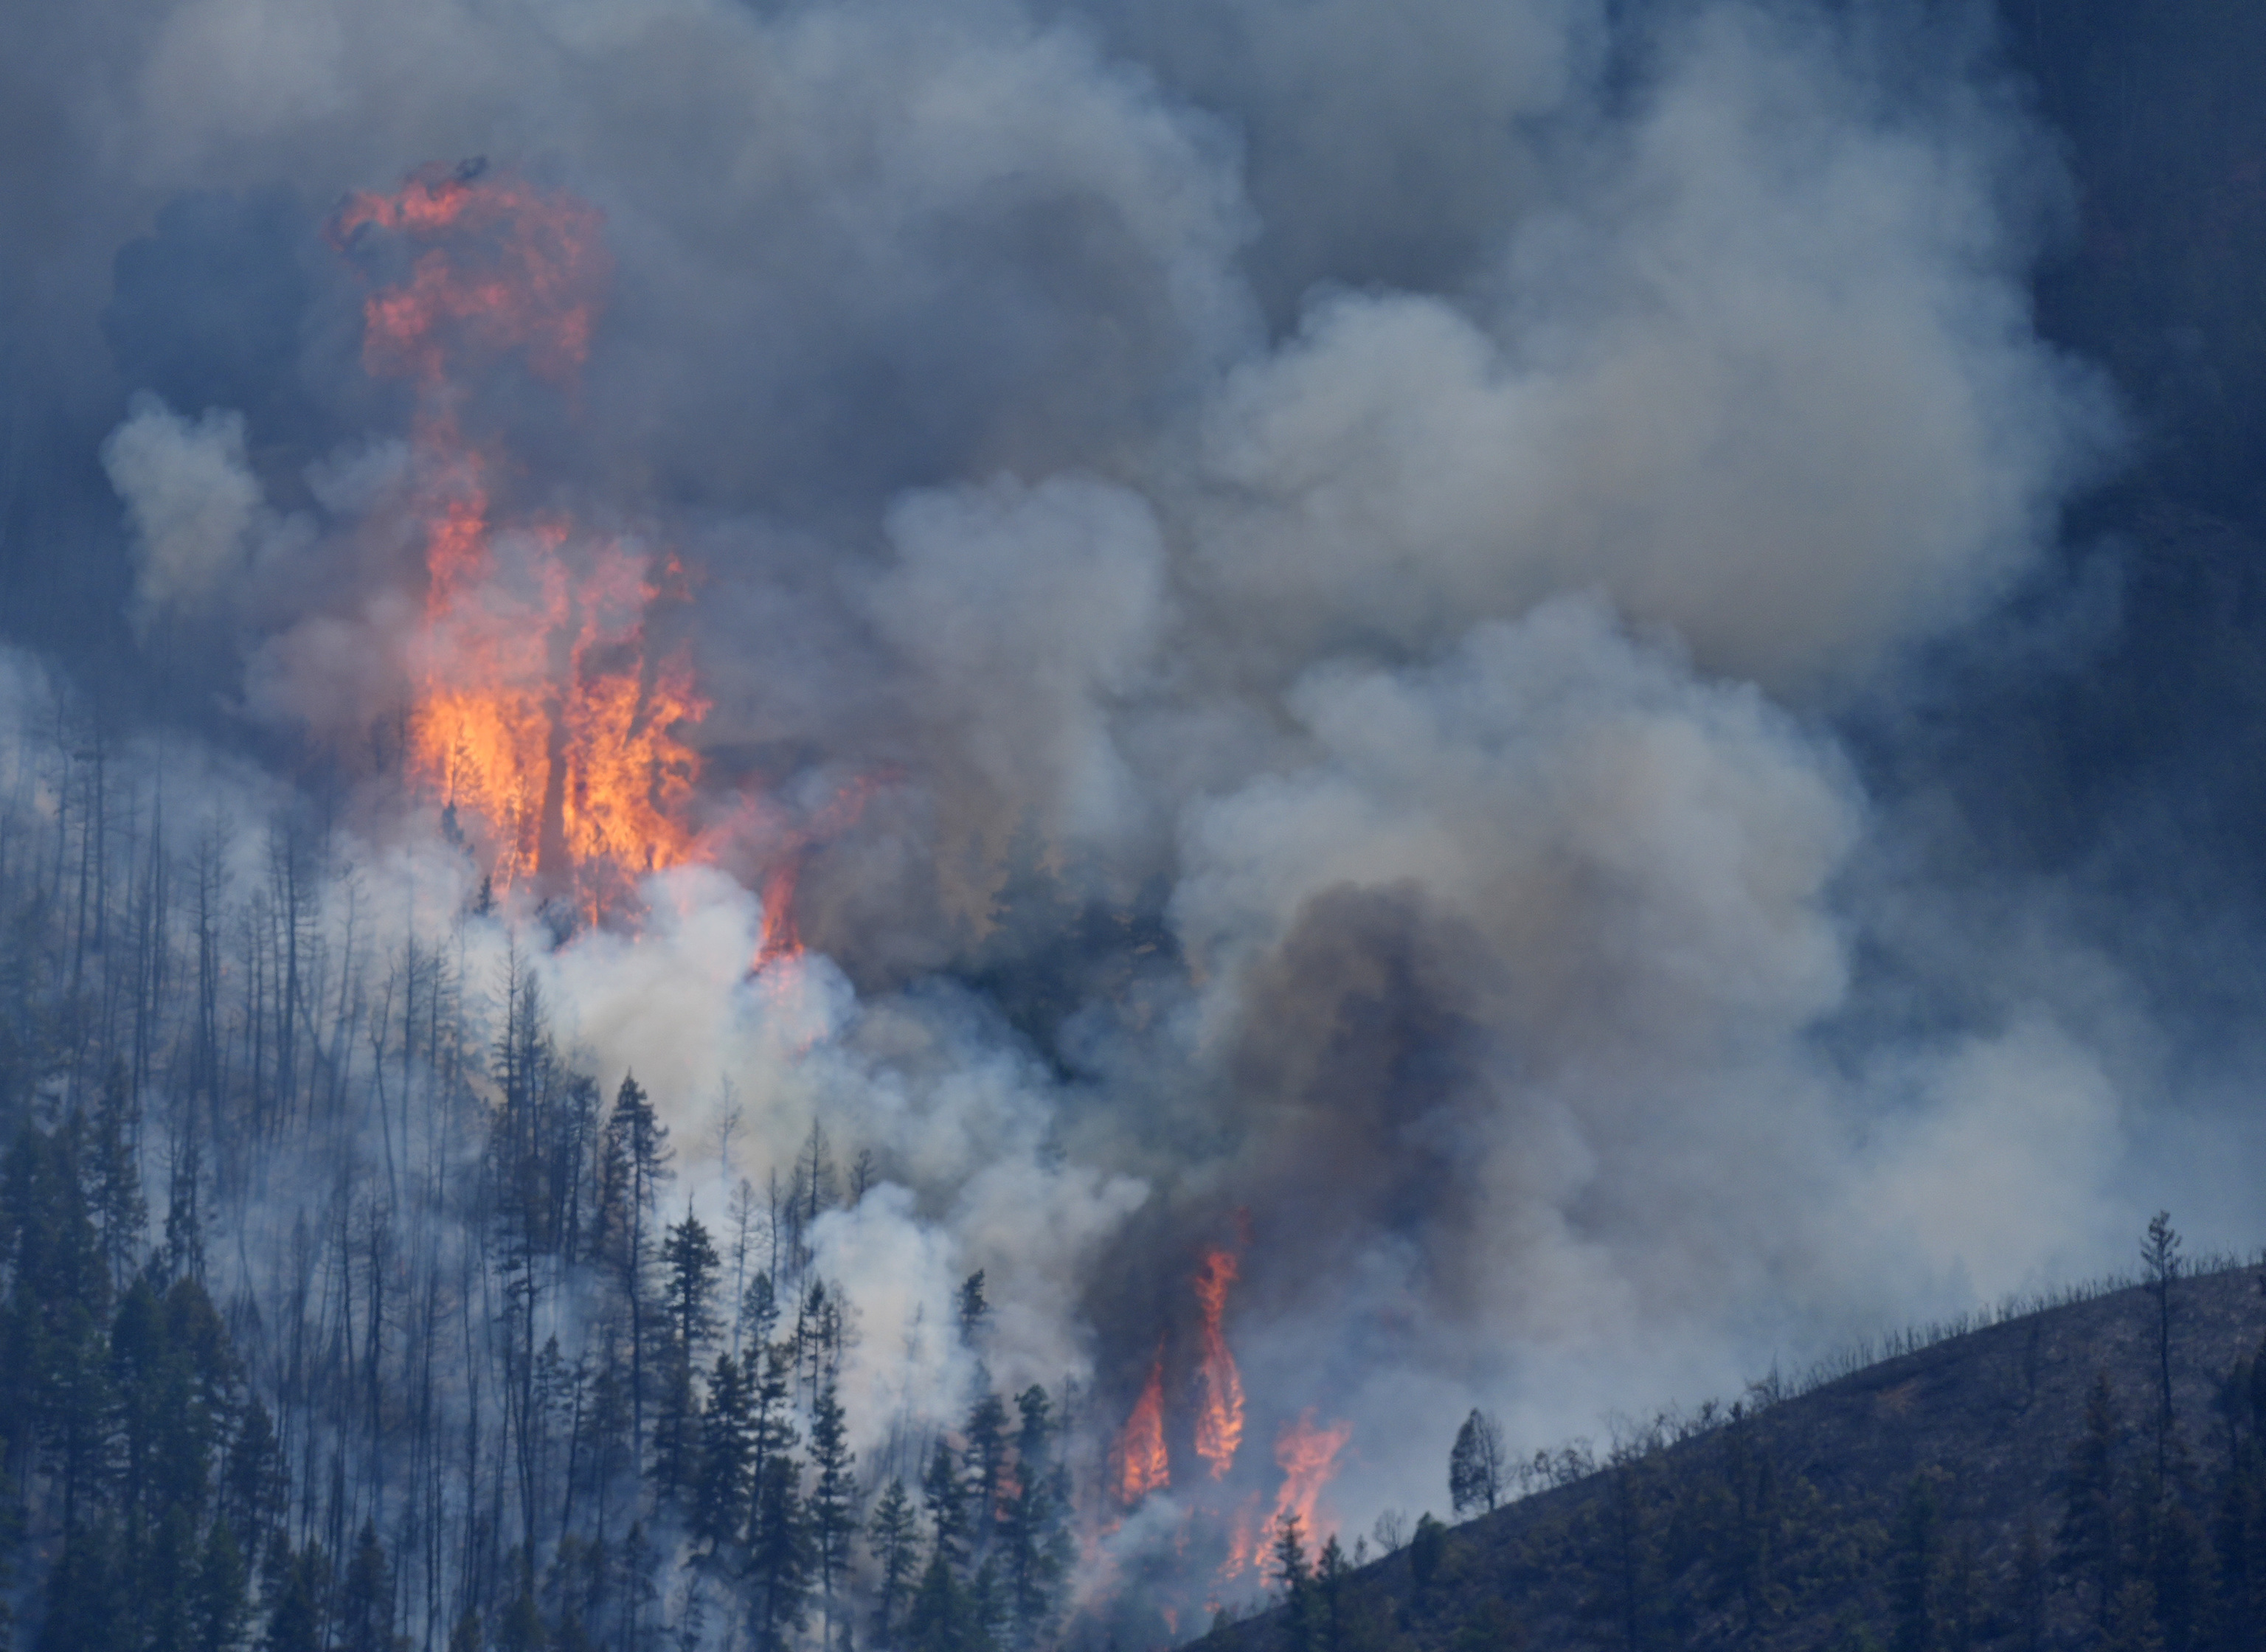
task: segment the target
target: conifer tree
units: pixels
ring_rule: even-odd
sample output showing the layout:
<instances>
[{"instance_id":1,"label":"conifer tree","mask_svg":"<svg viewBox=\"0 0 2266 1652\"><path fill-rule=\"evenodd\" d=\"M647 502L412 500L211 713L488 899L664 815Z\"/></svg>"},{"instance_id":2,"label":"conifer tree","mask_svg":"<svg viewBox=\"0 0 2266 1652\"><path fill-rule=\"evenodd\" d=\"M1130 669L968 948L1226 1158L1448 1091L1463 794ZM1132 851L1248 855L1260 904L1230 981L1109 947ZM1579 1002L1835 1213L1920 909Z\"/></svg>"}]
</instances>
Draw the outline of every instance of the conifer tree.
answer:
<instances>
[{"instance_id":1,"label":"conifer tree","mask_svg":"<svg viewBox=\"0 0 2266 1652\"><path fill-rule=\"evenodd\" d=\"M1034 1385L1016 1398L1020 1423L1016 1442L1013 1491L1002 1509L1000 1527L1007 1589L1010 1644L1020 1649L1038 1646L1050 1639L1058 1613L1061 1587L1071 1557L1066 1518L1069 1498L1068 1475L1054 1452L1051 1405L1045 1390Z\"/></svg>"},{"instance_id":2,"label":"conifer tree","mask_svg":"<svg viewBox=\"0 0 2266 1652\"><path fill-rule=\"evenodd\" d=\"M868 1532L871 1552L879 1574L874 1614L874 1644L885 1649L892 1647L916 1561L917 1526L911 1502L902 1480L893 1479L879 1498Z\"/></svg>"},{"instance_id":3,"label":"conifer tree","mask_svg":"<svg viewBox=\"0 0 2266 1652\"><path fill-rule=\"evenodd\" d=\"M969 1554L966 1491L949 1446L941 1440L934 1444L922 1485L923 1498L932 1536L932 1556L957 1575L969 1563Z\"/></svg>"},{"instance_id":4,"label":"conifer tree","mask_svg":"<svg viewBox=\"0 0 2266 1652\"><path fill-rule=\"evenodd\" d=\"M702 1420L698 1488L692 1506L692 1530L697 1539L706 1543L711 1558L735 1540L747 1520L749 1466L753 1450L753 1422L750 1399L735 1360L727 1352L718 1356Z\"/></svg>"},{"instance_id":5,"label":"conifer tree","mask_svg":"<svg viewBox=\"0 0 2266 1652\"><path fill-rule=\"evenodd\" d=\"M1326 1539L1316 1562L1313 1582L1315 1630L1312 1637L1323 1652L1345 1652L1351 1615L1347 1592L1352 1568L1334 1532Z\"/></svg>"},{"instance_id":6,"label":"conifer tree","mask_svg":"<svg viewBox=\"0 0 2266 1652\"><path fill-rule=\"evenodd\" d=\"M750 1620L757 1652L782 1652L807 1624L811 1553L810 1533L799 1491L800 1467L791 1453L791 1431L766 1453L753 1490L753 1508L749 1537L748 1574L752 1597Z\"/></svg>"},{"instance_id":7,"label":"conifer tree","mask_svg":"<svg viewBox=\"0 0 2266 1652\"><path fill-rule=\"evenodd\" d=\"M2180 1273L2182 1238L2170 1225L2167 1211L2160 1211L2150 1222L2141 1247L2145 1288L2155 1301L2154 1350L2157 1356L2158 1394L2155 1473L2160 1485L2168 1474L2170 1446L2175 1423L2171 1359L2173 1338L2174 1285Z\"/></svg>"},{"instance_id":8,"label":"conifer tree","mask_svg":"<svg viewBox=\"0 0 2266 1652\"><path fill-rule=\"evenodd\" d=\"M977 1652L982 1644L978 1634L976 1608L942 1553L933 1554L924 1572L907 1612L904 1643L908 1652Z\"/></svg>"},{"instance_id":9,"label":"conifer tree","mask_svg":"<svg viewBox=\"0 0 2266 1652\"><path fill-rule=\"evenodd\" d=\"M272 1422L264 1402L255 1393L242 1408L226 1458L221 1495L223 1509L237 1531L242 1533L246 1567L259 1561L267 1535L279 1516L287 1494Z\"/></svg>"},{"instance_id":10,"label":"conifer tree","mask_svg":"<svg viewBox=\"0 0 2266 1652\"><path fill-rule=\"evenodd\" d=\"M630 1429L632 1466L642 1468L647 1379L648 1268L654 1244L652 1227L660 1184L669 1174L668 1129L658 1120L645 1093L632 1076L625 1075L603 1134L600 1181L600 1220L603 1242L628 1321Z\"/></svg>"},{"instance_id":11,"label":"conifer tree","mask_svg":"<svg viewBox=\"0 0 2266 1652\"><path fill-rule=\"evenodd\" d=\"M790 1410L791 1378L788 1352L782 1344L773 1343L764 1352L762 1378L752 1387L749 1413L749 1419L748 1473L749 1495L751 1501L766 1480L773 1457L789 1455L799 1440Z\"/></svg>"},{"instance_id":12,"label":"conifer tree","mask_svg":"<svg viewBox=\"0 0 2266 1652\"><path fill-rule=\"evenodd\" d=\"M666 1305L674 1334L697 1363L716 1329L712 1301L721 1260L706 1230L689 1208L683 1221L667 1229L662 1248L662 1259L667 1279Z\"/></svg>"},{"instance_id":13,"label":"conifer tree","mask_svg":"<svg viewBox=\"0 0 2266 1652\"><path fill-rule=\"evenodd\" d=\"M652 1476L657 1499L663 1503L676 1504L692 1494L697 1473L701 1413L693 1382L689 1350L672 1335L662 1351L654 1421Z\"/></svg>"},{"instance_id":14,"label":"conifer tree","mask_svg":"<svg viewBox=\"0 0 2266 1652\"><path fill-rule=\"evenodd\" d=\"M837 1588L846 1580L851 1544L859 1526L855 1485L852 1472L856 1455L848 1449L845 1417L834 1378L828 1377L819 1390L812 1410L810 1440L814 1479L808 1508L811 1546L816 1569L826 1645L831 1648L837 1638Z\"/></svg>"},{"instance_id":15,"label":"conifer tree","mask_svg":"<svg viewBox=\"0 0 2266 1652\"><path fill-rule=\"evenodd\" d=\"M989 1555L998 1535L1003 1488L1009 1463L1006 1407L997 1394L986 1392L973 1403L965 1426L966 1444L963 1454L970 1502L969 1526L972 1553L978 1561Z\"/></svg>"},{"instance_id":16,"label":"conifer tree","mask_svg":"<svg viewBox=\"0 0 2266 1652\"><path fill-rule=\"evenodd\" d=\"M135 1632L127 1610L128 1603L117 1533L106 1524L91 1524L70 1531L47 1580L45 1613L35 1652L134 1652Z\"/></svg>"},{"instance_id":17,"label":"conifer tree","mask_svg":"<svg viewBox=\"0 0 2266 1652\"><path fill-rule=\"evenodd\" d=\"M224 1517L212 1523L202 1552L197 1582L193 1643L195 1652L230 1652L240 1641L248 1612L246 1565L229 1522Z\"/></svg>"},{"instance_id":18,"label":"conifer tree","mask_svg":"<svg viewBox=\"0 0 2266 1652\"><path fill-rule=\"evenodd\" d=\"M270 1595L272 1604L261 1652L325 1652L321 1603L325 1569L320 1552L312 1548L294 1553L287 1543L277 1551L278 1583Z\"/></svg>"},{"instance_id":19,"label":"conifer tree","mask_svg":"<svg viewBox=\"0 0 2266 1652\"><path fill-rule=\"evenodd\" d=\"M1314 1618L1313 1580L1299 1517L1290 1512L1277 1521L1270 1554L1272 1578L1282 1590L1284 1607L1283 1643L1291 1652L1309 1652L1313 1643Z\"/></svg>"},{"instance_id":20,"label":"conifer tree","mask_svg":"<svg viewBox=\"0 0 2266 1652\"><path fill-rule=\"evenodd\" d=\"M957 1319L962 1341L971 1347L975 1347L988 1319L990 1307L985 1289L986 1271L980 1269L967 1277L960 1287L957 1298Z\"/></svg>"}]
</instances>

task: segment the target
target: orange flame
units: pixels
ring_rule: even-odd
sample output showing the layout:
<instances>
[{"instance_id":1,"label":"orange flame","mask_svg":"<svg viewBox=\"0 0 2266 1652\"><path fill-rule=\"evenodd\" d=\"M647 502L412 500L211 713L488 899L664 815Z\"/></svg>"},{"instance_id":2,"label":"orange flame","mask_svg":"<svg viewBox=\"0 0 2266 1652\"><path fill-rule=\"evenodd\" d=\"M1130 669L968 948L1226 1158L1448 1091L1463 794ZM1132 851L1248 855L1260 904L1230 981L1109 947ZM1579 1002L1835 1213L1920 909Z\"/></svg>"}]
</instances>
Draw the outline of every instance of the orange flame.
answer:
<instances>
[{"instance_id":1,"label":"orange flame","mask_svg":"<svg viewBox=\"0 0 2266 1652\"><path fill-rule=\"evenodd\" d=\"M1234 1578L1250 1568L1258 1560L1262 1537L1258 1514L1261 1494L1254 1492L1237 1510L1230 1534L1227 1555L1218 1572L1222 1581Z\"/></svg>"},{"instance_id":2,"label":"orange flame","mask_svg":"<svg viewBox=\"0 0 2266 1652\"><path fill-rule=\"evenodd\" d=\"M1202 1311L1202 1335L1203 1356L1197 1377L1202 1390L1196 1423L1195 1450L1210 1464L1212 1478L1224 1478L1232 1465L1243 1432L1244 1393L1238 1369L1220 1328L1229 1286L1239 1276L1239 1262L1233 1253L1215 1248L1207 1253L1194 1283Z\"/></svg>"},{"instance_id":3,"label":"orange flame","mask_svg":"<svg viewBox=\"0 0 2266 1652\"><path fill-rule=\"evenodd\" d=\"M788 854L777 862L764 881L761 892L762 929L758 951L753 967L757 971L781 957L790 960L800 957L803 951L793 905L800 869L799 857Z\"/></svg>"},{"instance_id":4,"label":"orange flame","mask_svg":"<svg viewBox=\"0 0 2266 1652\"><path fill-rule=\"evenodd\" d=\"M1310 1538L1326 1535L1316 1531L1315 1510L1319 1495L1335 1472L1337 1456L1352 1437L1353 1424L1341 1419L1324 1428L1316 1426L1311 1407L1278 1435L1275 1458L1286 1477L1275 1502L1274 1523L1278 1526L1285 1517L1295 1517Z\"/></svg>"},{"instance_id":5,"label":"orange flame","mask_svg":"<svg viewBox=\"0 0 2266 1652\"><path fill-rule=\"evenodd\" d=\"M1129 1506L1151 1491L1170 1485L1169 1466L1163 1428L1163 1355L1160 1348L1147 1380L1121 1435L1117 1452L1119 1459L1119 1491L1121 1501Z\"/></svg>"},{"instance_id":6,"label":"orange flame","mask_svg":"<svg viewBox=\"0 0 2266 1652\"><path fill-rule=\"evenodd\" d=\"M699 843L683 818L699 773L698 756L672 731L706 714L685 654L650 659L643 628L662 589L646 555L625 545L575 546L570 523L552 518L500 532L491 522L490 458L463 435L459 414L470 377L516 355L536 376L568 389L585 359L608 271L599 213L587 203L516 180L426 171L392 194L356 194L339 216L333 232L342 246L362 232L414 254L406 277L374 291L365 303L364 366L375 376L410 378L420 393L413 427L428 584L424 626L412 651L406 764L413 785L439 800L452 827L474 837L499 891L537 879L594 918L624 895L637 875L698 858Z\"/></svg>"}]
</instances>

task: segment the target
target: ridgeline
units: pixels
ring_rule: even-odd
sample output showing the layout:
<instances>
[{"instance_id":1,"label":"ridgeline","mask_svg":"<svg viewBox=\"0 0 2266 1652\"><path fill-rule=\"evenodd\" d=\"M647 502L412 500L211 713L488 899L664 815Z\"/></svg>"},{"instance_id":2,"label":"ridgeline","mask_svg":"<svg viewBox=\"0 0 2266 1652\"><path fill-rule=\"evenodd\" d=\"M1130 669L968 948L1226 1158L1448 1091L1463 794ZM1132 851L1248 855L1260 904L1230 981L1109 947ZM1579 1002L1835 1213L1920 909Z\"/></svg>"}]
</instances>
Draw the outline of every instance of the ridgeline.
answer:
<instances>
[{"instance_id":1,"label":"ridgeline","mask_svg":"<svg viewBox=\"0 0 2266 1652\"><path fill-rule=\"evenodd\" d=\"M1427 1517L1407 1546L1361 1569L1322 1568L1266 1615L1213 1628L1205 1652L1575 1652L1575 1648L1739 1648L1743 1652L1961 1652L2105 1648L2122 1652L2252 1652L2266 1644L2266 1271L2250 1265L2171 1279L2168 1293L2143 1283L1994 1324L1860 1369L1793 1399L1758 1390L1740 1404L1621 1444L1594 1472L1451 1528Z\"/></svg>"}]
</instances>

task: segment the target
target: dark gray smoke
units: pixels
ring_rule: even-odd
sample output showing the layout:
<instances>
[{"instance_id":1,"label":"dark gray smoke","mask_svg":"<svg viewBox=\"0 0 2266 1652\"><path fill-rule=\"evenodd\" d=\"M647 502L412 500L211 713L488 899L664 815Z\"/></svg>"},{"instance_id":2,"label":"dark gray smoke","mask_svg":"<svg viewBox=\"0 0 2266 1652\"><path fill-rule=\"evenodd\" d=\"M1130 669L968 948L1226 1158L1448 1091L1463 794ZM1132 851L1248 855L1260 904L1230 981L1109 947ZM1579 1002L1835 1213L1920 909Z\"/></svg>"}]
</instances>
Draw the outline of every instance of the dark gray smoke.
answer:
<instances>
[{"instance_id":1,"label":"dark gray smoke","mask_svg":"<svg viewBox=\"0 0 2266 1652\"><path fill-rule=\"evenodd\" d=\"M552 7L105 0L11 13L4 117L5 584L12 635L218 749L326 778L377 886L469 900L478 873L389 789L378 758L417 611L409 393L360 365L361 275L324 229L347 193L476 157L599 207L615 276L578 391L493 385L479 416L514 436L518 502L676 550L703 581L683 628L714 708L698 730L711 815L752 793L799 843L804 970L750 979L759 896L723 871L662 879L641 937L585 931L541 965L573 1039L654 1091L704 1198L793 1154L812 1115L875 1150L884 1184L821 1235L866 1326L852 1415L958 1401L950 1290L985 1268L1000 1381L1093 1380L1107 1410L1127 1403L1207 1241L1248 1234L1228 1333L1246 1367L1254 1456L1305 1406L1356 1426L1337 1512L1436 1502L1444 1444L1471 1404L1493 1405L1530 1448L1619 1408L1692 1399L1894 1317L1949 1309L2119 1260L2145 1212L2170 1202L2229 1241L2253 1143L2204 1168L2174 1148L2216 1139L2244 1052L2216 1064L2162 996L2166 902L1992 837L2055 761L2029 738L2124 624L2118 544L2065 516L2136 448L2129 395L2037 328L2031 279L2078 221L2065 154L1979 9L1555 0L1014 5L1005 0ZM727 1165L698 1159L727 1081L748 1123ZM2014 705L1999 744L1958 727Z\"/></svg>"}]
</instances>

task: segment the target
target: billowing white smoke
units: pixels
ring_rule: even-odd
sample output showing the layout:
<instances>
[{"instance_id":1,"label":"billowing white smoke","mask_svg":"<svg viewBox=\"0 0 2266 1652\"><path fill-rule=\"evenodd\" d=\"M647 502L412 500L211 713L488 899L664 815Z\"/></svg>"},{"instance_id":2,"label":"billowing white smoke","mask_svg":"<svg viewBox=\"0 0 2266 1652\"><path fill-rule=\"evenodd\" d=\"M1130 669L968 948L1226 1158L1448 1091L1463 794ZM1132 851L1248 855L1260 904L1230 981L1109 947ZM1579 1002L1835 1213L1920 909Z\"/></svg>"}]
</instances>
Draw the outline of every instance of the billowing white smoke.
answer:
<instances>
[{"instance_id":1,"label":"billowing white smoke","mask_svg":"<svg viewBox=\"0 0 2266 1652\"><path fill-rule=\"evenodd\" d=\"M880 1154L884 1182L817 1230L820 1265L859 1305L852 1414L867 1431L964 1399L950 1291L980 1267L998 1307L986 1357L999 1381L1126 1380L1156 1329L1092 1317L1127 1269L1185 1276L1184 1253L1135 1257L1127 1237L1246 1207L1254 1244L1228 1325L1265 1424L1313 1403L1357 1425L1340 1513L1438 1503L1439 1452L1469 1404L1498 1406L1527 1446L1626 1408L1712 1392L1887 1315L1962 1304L2121 1247L2121 1080L2051 986L2009 985L1972 1025L1828 1044L1882 896L1844 881L1878 849L1876 819L1828 720L1894 680L1911 644L1975 620L2018 578L2113 434L2098 388L2032 336L2022 281L2055 186L2041 145L1956 39L1729 0L1608 26L1601 6L1434 4L1404 31L1359 8L1237 4L1216 57L1193 12L1033 14L1004 0L496 8L184 0L92 47L108 95L69 117L97 136L107 223L165 192L289 181L316 201L474 151L532 169L603 206L618 277L574 418L530 414L535 491L680 546L705 575L694 638L715 749L804 754L794 774L886 778L804 878L806 963L754 976L758 900L717 872L664 875L639 938L586 932L539 963L563 1032L608 1078L634 1067L675 1129L682 1191L717 1215L733 1178L789 1164L811 1119ZM238 593L249 713L328 738L386 713L408 618L391 410L354 376L351 284L337 276L286 370L349 436L312 471L305 596L280 616ZM232 413L140 408L105 452L137 536L137 607L220 605L279 533ZM1114 943L990 925L1017 855L1083 902L1146 903L1181 955L1056 1027L1052 1064L966 983L987 944L1027 961ZM725 1086L743 1122L721 1163Z\"/></svg>"}]
</instances>

